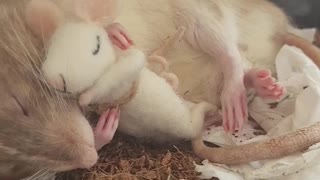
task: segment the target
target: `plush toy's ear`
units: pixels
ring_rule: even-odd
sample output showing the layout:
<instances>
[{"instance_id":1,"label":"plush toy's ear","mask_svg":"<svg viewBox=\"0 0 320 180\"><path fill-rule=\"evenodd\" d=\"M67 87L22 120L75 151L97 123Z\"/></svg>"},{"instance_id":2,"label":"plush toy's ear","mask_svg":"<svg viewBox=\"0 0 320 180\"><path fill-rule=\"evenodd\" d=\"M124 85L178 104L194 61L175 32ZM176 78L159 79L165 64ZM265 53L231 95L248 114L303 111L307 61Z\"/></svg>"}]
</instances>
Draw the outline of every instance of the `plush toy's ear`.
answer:
<instances>
[{"instance_id":1,"label":"plush toy's ear","mask_svg":"<svg viewBox=\"0 0 320 180\"><path fill-rule=\"evenodd\" d=\"M56 4L49 0L32 0L27 4L26 9L26 20L29 27L35 34L39 36L44 38L45 40L49 40L59 25L63 20L63 13Z\"/></svg>"},{"instance_id":2,"label":"plush toy's ear","mask_svg":"<svg viewBox=\"0 0 320 180\"><path fill-rule=\"evenodd\" d=\"M103 25L107 22L112 22L119 12L121 0L74 0L73 3L75 14L81 18L89 22L93 22L98 23Z\"/></svg>"}]
</instances>

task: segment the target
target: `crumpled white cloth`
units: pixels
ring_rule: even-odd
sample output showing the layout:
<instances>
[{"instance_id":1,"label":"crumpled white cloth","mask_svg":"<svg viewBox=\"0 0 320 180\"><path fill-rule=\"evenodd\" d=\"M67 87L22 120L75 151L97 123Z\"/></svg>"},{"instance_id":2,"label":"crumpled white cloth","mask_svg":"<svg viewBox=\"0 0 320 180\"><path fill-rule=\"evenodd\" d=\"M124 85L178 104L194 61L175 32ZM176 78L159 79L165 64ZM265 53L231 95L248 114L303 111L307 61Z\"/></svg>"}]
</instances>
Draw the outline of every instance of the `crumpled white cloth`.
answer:
<instances>
[{"instance_id":1,"label":"crumpled white cloth","mask_svg":"<svg viewBox=\"0 0 320 180\"><path fill-rule=\"evenodd\" d=\"M242 132L231 136L226 135L221 127L213 127L204 133L204 140L214 143L221 146L230 145L238 145L271 138L315 123L320 121L320 72L317 66L303 53L297 48L285 45L280 51L276 59L277 78L279 82L287 88L287 94L283 99L277 102L266 101L256 96L249 105L249 115L268 133L263 135L259 130L254 129L252 125L247 125ZM311 147L304 152L278 159L265 161L253 162L249 164L228 167L224 165L214 164L204 161L202 165L196 165L196 171L201 172L200 179L206 179L215 177L221 180L240 180L261 179L284 180L299 180L303 179L312 180L316 180L320 179L320 143ZM295 33L304 37L310 41L312 40L310 29L306 31L296 31Z\"/></svg>"}]
</instances>

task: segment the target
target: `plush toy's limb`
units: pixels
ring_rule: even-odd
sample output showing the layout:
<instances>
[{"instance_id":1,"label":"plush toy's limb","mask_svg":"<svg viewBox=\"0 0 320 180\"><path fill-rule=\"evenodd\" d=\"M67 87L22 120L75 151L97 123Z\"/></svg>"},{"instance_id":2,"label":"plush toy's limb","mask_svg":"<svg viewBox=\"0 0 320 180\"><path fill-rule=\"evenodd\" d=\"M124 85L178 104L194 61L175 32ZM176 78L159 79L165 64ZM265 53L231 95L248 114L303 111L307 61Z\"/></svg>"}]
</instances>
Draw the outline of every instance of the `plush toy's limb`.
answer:
<instances>
[{"instance_id":1,"label":"plush toy's limb","mask_svg":"<svg viewBox=\"0 0 320 180\"><path fill-rule=\"evenodd\" d=\"M176 92L178 89L179 81L176 75L172 73L168 73L166 72L169 68L169 64L165 58L163 56L168 52L168 48L172 47L177 41L181 40L182 37L184 33L185 29L184 27L181 27L175 34L167 39L161 47L153 52L148 58L148 68L155 73L166 80L172 87ZM159 67L155 66L157 65L161 67Z\"/></svg>"},{"instance_id":2,"label":"plush toy's limb","mask_svg":"<svg viewBox=\"0 0 320 180\"><path fill-rule=\"evenodd\" d=\"M98 150L108 143L112 140L115 133L118 127L118 125L120 114L120 110L117 106L117 108L108 109L108 110L102 113L96 126L93 131L94 131L95 139L95 146L97 150Z\"/></svg>"},{"instance_id":3,"label":"plush toy's limb","mask_svg":"<svg viewBox=\"0 0 320 180\"><path fill-rule=\"evenodd\" d=\"M291 33L286 34L283 39L284 43L290 46L294 46L300 49L319 67L320 67L320 49L309 42L303 38L300 37Z\"/></svg>"},{"instance_id":4,"label":"plush toy's limb","mask_svg":"<svg viewBox=\"0 0 320 180\"><path fill-rule=\"evenodd\" d=\"M270 71L266 69L259 69L253 68L246 72L244 78L244 83L246 88L253 88L259 96L265 99L272 99L277 100L281 98L285 93L285 88L278 84L276 82L275 78L272 77Z\"/></svg>"},{"instance_id":5,"label":"plush toy's limb","mask_svg":"<svg viewBox=\"0 0 320 180\"><path fill-rule=\"evenodd\" d=\"M164 72L167 71L169 66L167 61L164 57L156 55L152 55L148 57L148 65L147 65L149 69L158 75L159 75Z\"/></svg>"},{"instance_id":6,"label":"plush toy's limb","mask_svg":"<svg viewBox=\"0 0 320 180\"><path fill-rule=\"evenodd\" d=\"M102 76L94 86L82 94L80 95L79 102L80 106L88 106L91 102L95 102L99 100L103 95L110 94L111 90L116 88L122 83L124 83L131 79L138 76L141 71L144 67L145 63L145 58L144 54L140 51L135 49L129 49L127 53L123 57L119 57L119 61L117 62L107 71Z\"/></svg>"},{"instance_id":7,"label":"plush toy's limb","mask_svg":"<svg viewBox=\"0 0 320 180\"><path fill-rule=\"evenodd\" d=\"M177 92L178 90L179 82L178 78L175 74L171 73L162 73L161 76L163 78L167 81L168 85L169 83L173 89L173 90Z\"/></svg>"}]
</instances>

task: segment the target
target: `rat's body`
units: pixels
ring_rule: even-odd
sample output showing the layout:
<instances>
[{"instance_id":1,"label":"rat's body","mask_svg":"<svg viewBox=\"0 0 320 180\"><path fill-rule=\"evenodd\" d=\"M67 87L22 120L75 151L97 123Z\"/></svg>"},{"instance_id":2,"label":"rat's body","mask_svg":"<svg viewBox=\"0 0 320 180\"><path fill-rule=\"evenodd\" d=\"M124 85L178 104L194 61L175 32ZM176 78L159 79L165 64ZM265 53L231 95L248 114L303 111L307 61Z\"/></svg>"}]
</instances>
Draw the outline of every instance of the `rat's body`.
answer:
<instances>
[{"instance_id":1,"label":"rat's body","mask_svg":"<svg viewBox=\"0 0 320 180\"><path fill-rule=\"evenodd\" d=\"M171 50L167 58L170 63L170 70L178 76L180 83L178 91L186 100L197 102L206 101L219 106L221 91L222 77L224 73L232 73L234 69L227 64L226 69L221 68L219 61L219 56L215 56L215 53L209 50L221 50L220 55L225 50L230 50L229 52L239 51L240 59L243 64L241 71L245 71L245 64L256 66L263 66L274 70L274 61L277 53L284 43L282 39L287 33L290 26L284 13L278 8L266 1L262 0L234 0L216 1L212 0L200 1L189 0L185 1L181 0L157 0L157 3L146 0L128 0L125 4L121 15L117 20L127 28L136 44L140 48L149 53L161 45L162 41L170 34L175 32L177 26L182 25L186 27L186 41L181 41L178 47ZM214 162L226 164L233 164L249 162L253 160L281 157L290 153L300 151L312 144L318 141L317 138L311 138L307 135L298 133L294 136L287 136L289 140L285 138L278 138L277 141L269 141L241 147L241 151L238 151L237 147L231 147L224 153L225 148L211 149L203 149L202 140L194 141L194 149L197 154ZM151 136L156 133L151 131L145 132L145 125L140 129L136 128L135 131L139 132L139 136ZM272 153L266 149L263 153L259 154L261 151L260 147L273 149ZM293 149L291 144L297 145ZM285 148L291 148L290 152ZM199 36L204 36L200 40ZM237 87L232 87L237 91ZM227 47L232 46L231 50Z\"/></svg>"},{"instance_id":2,"label":"rat's body","mask_svg":"<svg viewBox=\"0 0 320 180\"><path fill-rule=\"evenodd\" d=\"M277 38L287 32L287 20L284 14L277 8L267 1L246 1L228 0L210 1L212 0L200 1L190 0L184 1L175 0L171 1L159 0L155 4L142 0L126 2L121 15L117 20L128 29L137 45L148 52L156 48L167 35L173 33L176 27L182 26L186 27L185 39L168 57L170 64L170 70L177 75L181 82L179 90L179 94L191 101L207 101L214 104L220 105L221 100L224 112L224 126L231 131L237 127L241 128L242 124L246 121L246 104L244 78L247 64L252 65L262 65L270 69L274 69L273 64L275 56L282 44ZM141 24L138 28L134 24ZM238 117L228 119L227 117ZM189 72L194 72L191 76Z\"/></svg>"},{"instance_id":3,"label":"rat's body","mask_svg":"<svg viewBox=\"0 0 320 180\"><path fill-rule=\"evenodd\" d=\"M94 139L92 130L90 125L79 109L77 102L71 99L65 99L62 94L50 90L43 81L43 77L39 73L41 58L43 57L41 45L27 29L25 25L23 10L17 7L7 6L3 0L0 4L0 19L1 23L0 32L0 61L1 65L0 72L0 96L1 100L0 111L0 179L21 179L34 173L38 174L34 178L41 176L46 172L55 171L65 171L80 168L88 168L94 165L98 158L97 153L94 147ZM17 2L14 6L21 5Z\"/></svg>"}]
</instances>

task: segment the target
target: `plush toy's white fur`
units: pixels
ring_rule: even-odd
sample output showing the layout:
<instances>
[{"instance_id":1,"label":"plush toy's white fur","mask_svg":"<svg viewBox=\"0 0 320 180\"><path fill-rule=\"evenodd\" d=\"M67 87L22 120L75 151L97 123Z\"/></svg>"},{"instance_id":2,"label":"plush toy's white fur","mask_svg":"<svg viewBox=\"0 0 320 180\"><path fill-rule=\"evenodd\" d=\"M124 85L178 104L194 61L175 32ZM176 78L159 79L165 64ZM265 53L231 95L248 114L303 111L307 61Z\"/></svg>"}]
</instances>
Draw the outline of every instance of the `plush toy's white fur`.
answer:
<instances>
[{"instance_id":1,"label":"plush toy's white fur","mask_svg":"<svg viewBox=\"0 0 320 180\"><path fill-rule=\"evenodd\" d=\"M110 47L110 41L103 33L103 29L96 25L87 21L83 23L69 23L67 21L54 31L49 31L53 33L49 48L47 57L42 68L49 82L56 78L63 76L68 92L73 93L81 92L85 90L80 96L79 101L81 105L86 105L100 103L109 103L123 96L130 91L132 83L137 80L138 84L135 96L126 104L121 107L120 130L132 135L140 137L147 137L161 141L177 139L192 139L198 136L202 129L206 113L214 110L214 107L208 103L204 102L197 104L186 101L179 97L170 83L177 84L175 75L160 71L159 75L145 67L145 56L141 51L134 49L129 49L123 53L115 54ZM97 34L106 39L100 41L102 50L98 57L93 56L91 51L94 51L96 46L95 42ZM40 3L45 3L45 0L34 0L34 3ZM158 59L162 59L158 55L154 53L153 58ZM96 0L96 4L103 1ZM29 22L33 22L32 15ZM90 13L90 11L85 11L85 13ZM85 77L90 72L89 77ZM52 13L49 8L47 11ZM59 12L57 9L53 12Z\"/></svg>"},{"instance_id":2,"label":"plush toy's white fur","mask_svg":"<svg viewBox=\"0 0 320 180\"><path fill-rule=\"evenodd\" d=\"M55 87L58 89L62 89L61 85L63 85L61 82L63 77L66 84L66 91L72 93L79 93L92 86L95 81L103 74L109 66L115 63L116 55L112 45L104 29L93 24L83 23L66 23L56 30L52 38L48 50L46 59L43 63L42 70L50 83L51 84L58 84L61 86ZM99 37L100 51L95 55L92 53L97 49L98 43L98 38Z\"/></svg>"}]
</instances>

